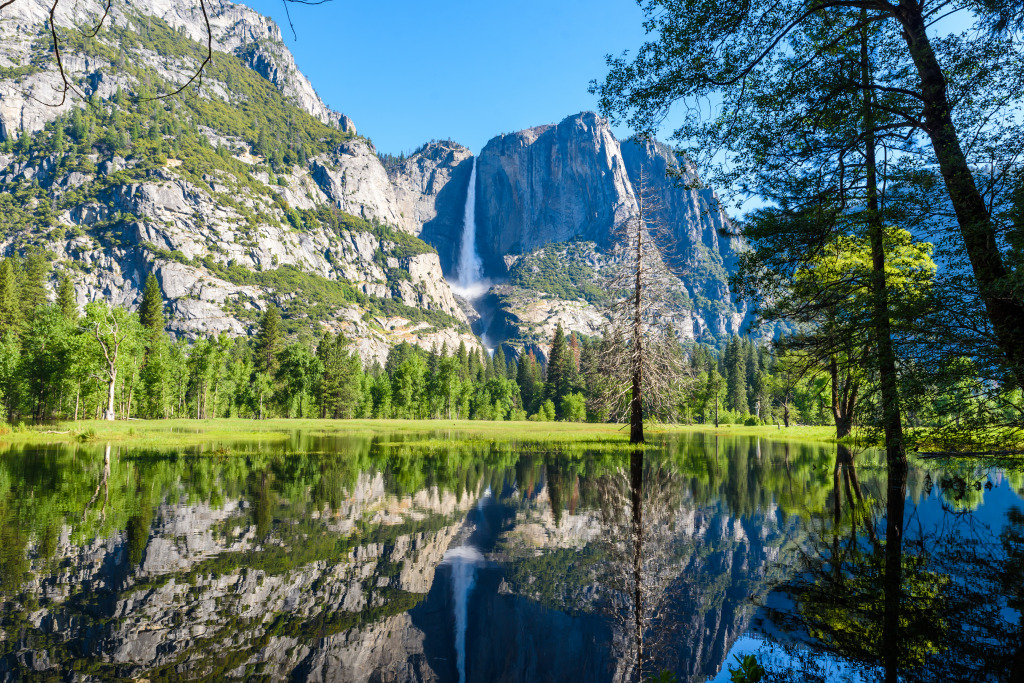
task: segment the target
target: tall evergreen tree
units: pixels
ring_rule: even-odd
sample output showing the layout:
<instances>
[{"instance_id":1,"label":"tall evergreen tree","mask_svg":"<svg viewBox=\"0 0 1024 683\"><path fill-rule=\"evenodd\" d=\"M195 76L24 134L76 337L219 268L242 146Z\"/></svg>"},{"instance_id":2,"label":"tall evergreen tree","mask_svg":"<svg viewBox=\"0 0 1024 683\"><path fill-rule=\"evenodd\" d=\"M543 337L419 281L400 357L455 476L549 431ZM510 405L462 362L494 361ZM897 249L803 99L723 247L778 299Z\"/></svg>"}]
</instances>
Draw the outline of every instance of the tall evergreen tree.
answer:
<instances>
[{"instance_id":1,"label":"tall evergreen tree","mask_svg":"<svg viewBox=\"0 0 1024 683\"><path fill-rule=\"evenodd\" d=\"M36 249L31 251L26 255L23 266L22 280L20 288L20 296L24 314L28 317L32 317L35 311L49 302L46 285L50 269L50 263L41 250Z\"/></svg>"},{"instance_id":2,"label":"tall evergreen tree","mask_svg":"<svg viewBox=\"0 0 1024 683\"><path fill-rule=\"evenodd\" d=\"M530 414L534 414L537 410L539 404L543 397L543 386L539 364L534 354L530 352L522 355L517 366L516 381L519 387L523 410Z\"/></svg>"},{"instance_id":3,"label":"tall evergreen tree","mask_svg":"<svg viewBox=\"0 0 1024 683\"><path fill-rule=\"evenodd\" d=\"M166 326L163 308L163 297L156 276L151 272L146 279L142 301L138 309L140 321L144 328L152 332L162 332Z\"/></svg>"},{"instance_id":4,"label":"tall evergreen tree","mask_svg":"<svg viewBox=\"0 0 1024 683\"><path fill-rule=\"evenodd\" d=\"M58 281L57 292L57 306L66 320L72 321L77 320L79 314L75 289L70 277L65 273L61 273Z\"/></svg>"},{"instance_id":5,"label":"tall evergreen tree","mask_svg":"<svg viewBox=\"0 0 1024 683\"><path fill-rule=\"evenodd\" d=\"M7 338L16 337L20 331L23 319L16 272L14 264L11 258L5 258L0 264L0 336Z\"/></svg>"},{"instance_id":6,"label":"tall evergreen tree","mask_svg":"<svg viewBox=\"0 0 1024 683\"><path fill-rule=\"evenodd\" d=\"M283 344L283 334L280 313L276 306L271 305L261 318L259 322L259 326L254 345L255 357L255 368L257 372L262 372L272 376L276 373L278 365L278 355Z\"/></svg>"},{"instance_id":7,"label":"tall evergreen tree","mask_svg":"<svg viewBox=\"0 0 1024 683\"><path fill-rule=\"evenodd\" d=\"M746 356L744 352L743 344L739 337L733 336L728 343L724 355L724 365L727 394L726 398L728 409L740 413L749 413L746 384L747 369Z\"/></svg>"},{"instance_id":8,"label":"tall evergreen tree","mask_svg":"<svg viewBox=\"0 0 1024 683\"><path fill-rule=\"evenodd\" d=\"M502 346L499 344L493 356L493 362L494 372L497 377L501 379L508 379L508 364Z\"/></svg>"},{"instance_id":9,"label":"tall evergreen tree","mask_svg":"<svg viewBox=\"0 0 1024 683\"><path fill-rule=\"evenodd\" d=\"M545 386L545 398L552 401L557 407L560 403L562 398L567 392L566 382L568 373L568 349L564 332L560 322L556 328L553 338L552 344L548 359Z\"/></svg>"},{"instance_id":10,"label":"tall evergreen tree","mask_svg":"<svg viewBox=\"0 0 1024 683\"><path fill-rule=\"evenodd\" d=\"M316 355L322 367L315 389L316 397L321 417L338 419L355 417L362 400L363 374L362 363L357 352L348 351L349 341L341 332L333 338L325 332L318 346Z\"/></svg>"}]
</instances>

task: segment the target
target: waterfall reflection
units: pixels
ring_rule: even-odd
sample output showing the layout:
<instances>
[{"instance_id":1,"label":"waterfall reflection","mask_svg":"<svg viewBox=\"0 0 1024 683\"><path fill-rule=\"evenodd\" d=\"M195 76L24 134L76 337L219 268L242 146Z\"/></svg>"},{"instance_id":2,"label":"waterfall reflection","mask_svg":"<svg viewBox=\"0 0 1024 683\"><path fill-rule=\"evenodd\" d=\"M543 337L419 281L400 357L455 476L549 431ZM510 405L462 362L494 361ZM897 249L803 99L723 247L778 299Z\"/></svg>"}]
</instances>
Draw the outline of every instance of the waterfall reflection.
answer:
<instances>
[{"instance_id":1,"label":"waterfall reflection","mask_svg":"<svg viewBox=\"0 0 1024 683\"><path fill-rule=\"evenodd\" d=\"M1020 496L1024 474L969 465L890 471L879 454L815 444L693 434L635 453L585 448L535 452L517 445L423 446L400 434L385 442L295 440L279 445L173 455L92 445L8 452L0 460L0 591L5 601L0 630L0 680L29 679L38 672L97 671L95 679L201 677L243 680L250 673L272 680L546 680L641 681L671 670L681 683L704 683L753 646L775 679L936 681L1013 680L1024 667L1024 517Z\"/></svg>"}]
</instances>

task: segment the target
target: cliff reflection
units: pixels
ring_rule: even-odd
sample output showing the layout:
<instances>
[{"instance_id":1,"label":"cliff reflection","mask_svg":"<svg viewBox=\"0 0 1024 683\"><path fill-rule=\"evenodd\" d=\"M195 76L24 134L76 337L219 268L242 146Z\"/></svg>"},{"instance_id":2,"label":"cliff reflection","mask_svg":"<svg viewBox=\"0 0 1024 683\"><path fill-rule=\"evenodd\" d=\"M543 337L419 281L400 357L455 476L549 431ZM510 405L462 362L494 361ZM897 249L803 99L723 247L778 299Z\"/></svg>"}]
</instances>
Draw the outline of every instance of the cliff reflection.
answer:
<instances>
[{"instance_id":1,"label":"cliff reflection","mask_svg":"<svg viewBox=\"0 0 1024 683\"><path fill-rule=\"evenodd\" d=\"M295 439L283 445L226 445L172 454L87 446L7 452L0 460L0 580L4 603L0 627L0 678L290 680L472 681L551 680L636 681L670 670L682 681L702 681L719 673L743 633L769 633L786 665L804 663L800 680L814 676L820 653L883 677L915 680L937 670L963 681L972 661L1010 671L1024 649L1015 613L1022 601L1024 515L1013 510L1022 481L995 471L910 469L902 478L889 476L873 455L825 446L694 435L634 453L581 448L540 452L512 444L482 444L458 449L406 439ZM940 652L956 646L957 662L945 662Z\"/></svg>"}]
</instances>

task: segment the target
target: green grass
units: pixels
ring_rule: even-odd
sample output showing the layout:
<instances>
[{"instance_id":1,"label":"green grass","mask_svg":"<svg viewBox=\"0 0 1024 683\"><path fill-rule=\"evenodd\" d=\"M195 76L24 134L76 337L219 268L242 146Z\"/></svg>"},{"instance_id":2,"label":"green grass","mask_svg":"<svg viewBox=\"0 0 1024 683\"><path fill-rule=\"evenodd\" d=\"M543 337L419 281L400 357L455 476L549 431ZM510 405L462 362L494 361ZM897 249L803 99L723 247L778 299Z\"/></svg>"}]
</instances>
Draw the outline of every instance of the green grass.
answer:
<instances>
[{"instance_id":1,"label":"green grass","mask_svg":"<svg viewBox=\"0 0 1024 683\"><path fill-rule=\"evenodd\" d=\"M24 427L0 427L0 444L34 444L80 442L99 443L108 442L129 443L141 446L185 446L219 442L266 442L285 441L297 433L315 436L362 436L382 438L382 443L400 443L409 435L423 435L416 444L431 447L458 442L478 442L552 443L592 447L628 447L628 425L557 422L499 422L460 420L345 420L279 419L263 420L233 419L181 420L83 421ZM834 440L834 429L827 427L793 427L781 429L771 426L755 427L724 425L717 429L705 426L649 425L646 432L655 442L664 436L686 433L708 433L737 436L759 436L770 439L827 442Z\"/></svg>"},{"instance_id":2,"label":"green grass","mask_svg":"<svg viewBox=\"0 0 1024 683\"><path fill-rule=\"evenodd\" d=\"M835 428L831 426L817 426L797 425L789 427L780 427L773 425L747 426L741 425L723 424L716 428L711 425L658 425L647 427L647 431L652 434L667 434L693 432L706 433L728 436L756 436L776 440L794 440L832 443L836 441L835 436Z\"/></svg>"}]
</instances>

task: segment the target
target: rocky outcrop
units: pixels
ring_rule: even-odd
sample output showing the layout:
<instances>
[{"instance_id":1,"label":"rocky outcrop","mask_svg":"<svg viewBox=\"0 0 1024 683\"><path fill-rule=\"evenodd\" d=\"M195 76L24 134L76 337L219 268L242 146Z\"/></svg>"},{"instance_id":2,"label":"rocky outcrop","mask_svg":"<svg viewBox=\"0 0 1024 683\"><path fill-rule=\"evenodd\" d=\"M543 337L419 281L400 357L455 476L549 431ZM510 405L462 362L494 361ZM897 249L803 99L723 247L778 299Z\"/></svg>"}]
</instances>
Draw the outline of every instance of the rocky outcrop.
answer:
<instances>
[{"instance_id":1,"label":"rocky outcrop","mask_svg":"<svg viewBox=\"0 0 1024 683\"><path fill-rule=\"evenodd\" d=\"M593 296L582 296L584 285L597 286L617 225L636 210L636 198L642 182L664 205L658 216L674 237L668 262L678 281L678 298L685 303L668 320L682 338L709 341L740 332L746 311L732 301L727 278L735 269L742 243L726 234L733 228L712 190L701 187L691 167L681 172L673 151L658 142L616 141L607 121L588 111L560 122L494 138L486 145L477 162L477 243L490 277L499 280L510 274L512 287L496 287L485 304L497 308L486 324L491 341L514 340L511 345L543 353L557 324L585 335L599 334L607 319L604 305ZM524 287L519 272L525 261L539 275ZM543 265L546 250L558 250L557 265ZM589 283L567 281L573 273L586 272ZM566 295L575 287L579 296Z\"/></svg>"},{"instance_id":2,"label":"rocky outcrop","mask_svg":"<svg viewBox=\"0 0 1024 683\"><path fill-rule=\"evenodd\" d=\"M408 229L418 235L437 249L445 274L453 273L461 241L465 202L472 162L472 154L468 148L450 141L430 142L389 171L399 207L401 217Z\"/></svg>"},{"instance_id":3,"label":"rocky outcrop","mask_svg":"<svg viewBox=\"0 0 1024 683\"><path fill-rule=\"evenodd\" d=\"M71 92L61 107L60 78L57 64L51 60L31 58L36 45L48 47L48 34L37 31L48 21L51 4L40 0L18 0L0 11L0 67L32 67L16 78L0 83L0 141L21 133L41 130L45 124L80 103L77 93ZM276 87L297 106L323 122L355 133L355 126L348 117L331 110L324 104L308 80L298 69L290 52L284 45L279 27L273 21L242 5L223 0L213 0L206 3L214 49L235 55ZM115 2L105 20L106 26L131 30L148 14L159 17L191 39L203 45L207 43L207 28L199 5L167 0L154 0L143 7ZM93 54L79 54L65 44L63 58L65 69L72 79L85 77L84 95L106 98L115 93L119 86L131 91L137 83L126 71ZM105 4L94 0L56 5L57 25L65 28L96 25L104 14ZM199 68L199 62L187 58L167 68L160 56L151 53L145 56L169 80L183 84Z\"/></svg>"},{"instance_id":4,"label":"rocky outcrop","mask_svg":"<svg viewBox=\"0 0 1024 683\"><path fill-rule=\"evenodd\" d=\"M41 189L25 208L46 200L59 209L55 221L24 220L0 237L0 253L19 254L28 243L46 243L59 269L71 272L80 304L99 299L132 308L140 298L142 285L150 272L156 274L168 303L168 329L177 336L248 333L257 315L271 304L300 312L314 305L319 315L307 321L316 335L323 329L348 334L366 362L384 360L391 345L404 341L426 346L477 347L464 313L444 280L440 258L424 243L386 237L392 228L416 235L439 213L433 200L447 187L451 172L469 152L454 145L448 157L428 149L391 181L370 141L356 137L354 123L324 106L284 46L277 25L244 6L218 0L207 5L216 50L240 58L233 66L256 72L240 92L206 73L202 95L239 111L262 77L285 95L271 104L296 121L306 112L324 124L302 123L315 139L335 141L318 147L307 141L297 164L261 158L256 139L239 139L237 130L217 118L190 122L231 164L205 164L201 174L189 169L194 160L111 151L99 128L77 166L68 169L59 153L0 153L0 193L28 183ZM173 83L199 66L173 56L187 53L188 40L205 42L205 23L198 7L160 0L145 7L116 3L89 56L65 50L65 64L73 77L89 74L84 92L109 106L119 87L130 93L139 74ZM45 123L82 102L71 96L63 108L43 106L56 78L54 63L32 59L50 9L36 0L19 0L0 12L0 141L27 133L46 138ZM152 24L146 43L125 42L130 71L95 56L120 43L118 32L136 33L142 20ZM100 19L101 5L87 2L59 6L58 24L79 26ZM341 221L343 226L318 218L328 206L370 222Z\"/></svg>"},{"instance_id":5,"label":"rocky outcrop","mask_svg":"<svg viewBox=\"0 0 1024 683\"><path fill-rule=\"evenodd\" d=\"M552 242L562 242L579 237L607 245L613 227L635 210L635 200L618 141L614 137L607 122L591 111L567 118L557 125L546 125L495 138L487 143L478 159L477 245L488 272L501 272L506 254L525 253Z\"/></svg>"},{"instance_id":6,"label":"rocky outcrop","mask_svg":"<svg viewBox=\"0 0 1024 683\"><path fill-rule=\"evenodd\" d=\"M315 158L310 165L311 175L321 190L336 207L348 213L370 220L374 219L397 227L401 227L414 234L418 232L405 220L386 172L371 145L364 140L355 140L340 147L332 153Z\"/></svg>"},{"instance_id":7,"label":"rocky outcrop","mask_svg":"<svg viewBox=\"0 0 1024 683\"><path fill-rule=\"evenodd\" d=\"M428 252L400 258L388 257L391 243L369 232L312 227L296 232L272 197L246 191L228 178L212 178L206 187L187 181L168 168L155 175L151 181L115 186L98 194L98 201L77 206L62 217L66 225L87 231L82 236L60 230L64 238L52 239L49 246L58 260L80 264L74 275L80 303L98 299L132 307L141 296L141 288L149 271L157 275L171 314L168 329L179 336L216 333L245 334L250 323L241 312L265 310L267 305L301 293L282 290L269 279L263 285L227 280L225 264L263 273L289 267L323 280L348 283L370 298L394 299L413 309L444 312L456 322L466 323L465 315L445 282L437 253ZM438 329L410 317L390 316L367 320L360 306L341 306L330 319L315 321L352 337L365 360L383 360L390 346L403 340L425 345L476 343L463 329ZM106 244L91 233L117 216L133 217L123 222L118 245ZM282 193L302 193L309 176L299 172L274 187ZM17 234L0 243L8 252L17 250ZM251 224L252 212L277 219ZM234 192L230 204L218 199L231 188Z\"/></svg>"}]
</instances>

